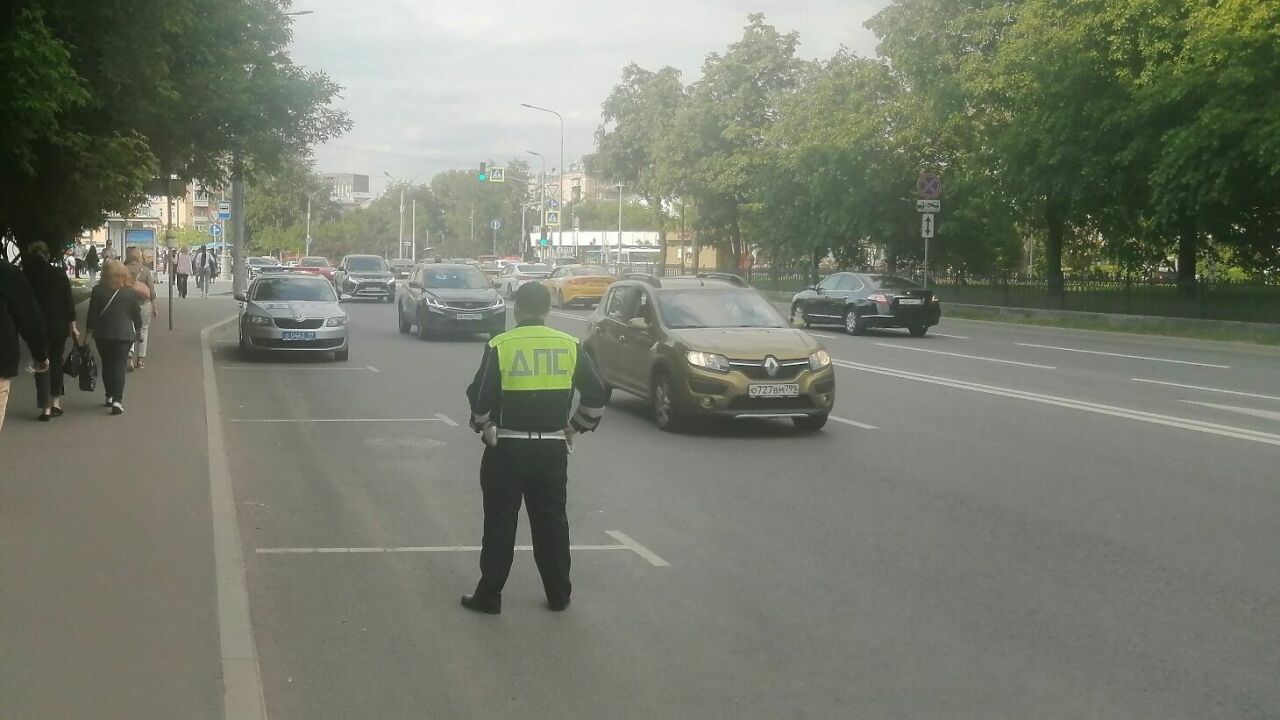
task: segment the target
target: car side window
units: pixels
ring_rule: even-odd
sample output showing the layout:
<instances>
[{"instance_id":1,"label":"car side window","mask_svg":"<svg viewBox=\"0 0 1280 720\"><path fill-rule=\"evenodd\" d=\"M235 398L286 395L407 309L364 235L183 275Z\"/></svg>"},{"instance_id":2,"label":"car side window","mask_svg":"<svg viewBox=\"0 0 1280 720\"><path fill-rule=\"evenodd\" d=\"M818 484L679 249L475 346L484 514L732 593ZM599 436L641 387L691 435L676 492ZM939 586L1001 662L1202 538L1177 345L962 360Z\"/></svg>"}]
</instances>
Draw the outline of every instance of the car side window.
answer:
<instances>
[{"instance_id":1,"label":"car side window","mask_svg":"<svg viewBox=\"0 0 1280 720\"><path fill-rule=\"evenodd\" d=\"M857 281L855 277L851 275L842 275L835 289L836 291L843 292L853 292L856 288Z\"/></svg>"},{"instance_id":2,"label":"car side window","mask_svg":"<svg viewBox=\"0 0 1280 720\"><path fill-rule=\"evenodd\" d=\"M627 319L628 321L635 318L639 318L644 319L651 327L654 322L652 302L648 292L641 290L638 293L638 299L631 314Z\"/></svg>"},{"instance_id":3,"label":"car side window","mask_svg":"<svg viewBox=\"0 0 1280 720\"><path fill-rule=\"evenodd\" d=\"M831 291L836 289L841 280L845 276L841 275L834 275L824 279L817 287L825 291Z\"/></svg>"},{"instance_id":4,"label":"car side window","mask_svg":"<svg viewBox=\"0 0 1280 720\"><path fill-rule=\"evenodd\" d=\"M861 279L856 276L849 276L852 281L852 286L849 291L856 293L861 293L866 289L866 285Z\"/></svg>"},{"instance_id":5,"label":"car side window","mask_svg":"<svg viewBox=\"0 0 1280 720\"><path fill-rule=\"evenodd\" d=\"M615 287L611 292L606 307L606 315L611 319L624 323L630 318L631 308L634 303L635 296L639 293L639 289L633 286Z\"/></svg>"}]
</instances>

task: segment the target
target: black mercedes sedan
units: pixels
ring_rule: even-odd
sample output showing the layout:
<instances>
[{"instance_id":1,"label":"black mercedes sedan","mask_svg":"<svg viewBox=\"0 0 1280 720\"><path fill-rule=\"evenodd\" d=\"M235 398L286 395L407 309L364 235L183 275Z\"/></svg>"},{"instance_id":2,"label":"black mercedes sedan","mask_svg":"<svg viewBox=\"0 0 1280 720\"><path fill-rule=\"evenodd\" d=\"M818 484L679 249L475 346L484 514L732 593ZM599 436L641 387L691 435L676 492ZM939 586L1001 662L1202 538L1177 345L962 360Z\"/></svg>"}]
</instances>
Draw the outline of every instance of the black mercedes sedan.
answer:
<instances>
[{"instance_id":1,"label":"black mercedes sedan","mask_svg":"<svg viewBox=\"0 0 1280 720\"><path fill-rule=\"evenodd\" d=\"M413 268L397 297L398 329L403 333L410 333L416 325L419 338L425 340L437 333L445 332L486 334L492 337L504 332L506 327L506 307L504 301L481 270L473 265L461 264L420 264Z\"/></svg>"},{"instance_id":2,"label":"black mercedes sedan","mask_svg":"<svg viewBox=\"0 0 1280 720\"><path fill-rule=\"evenodd\" d=\"M906 328L913 337L923 337L929 328L939 323L941 312L939 299L933 292L908 279L891 275L841 272L826 277L819 284L794 295L791 306L791 315L794 325L841 325L850 335L861 335L869 328Z\"/></svg>"}]
</instances>

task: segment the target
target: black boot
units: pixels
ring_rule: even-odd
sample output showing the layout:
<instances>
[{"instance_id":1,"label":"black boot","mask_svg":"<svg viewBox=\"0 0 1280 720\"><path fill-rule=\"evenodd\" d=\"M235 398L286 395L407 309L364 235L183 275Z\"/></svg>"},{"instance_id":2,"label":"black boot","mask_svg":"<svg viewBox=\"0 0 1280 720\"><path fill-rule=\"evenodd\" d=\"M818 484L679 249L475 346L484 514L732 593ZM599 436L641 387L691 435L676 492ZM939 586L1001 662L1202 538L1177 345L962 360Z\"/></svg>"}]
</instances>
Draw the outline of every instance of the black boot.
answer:
<instances>
[{"instance_id":1,"label":"black boot","mask_svg":"<svg viewBox=\"0 0 1280 720\"><path fill-rule=\"evenodd\" d=\"M481 597L475 594L469 594L461 597L461 605L465 608L474 611L494 615L500 614L501 610L501 602L500 598L493 600Z\"/></svg>"}]
</instances>

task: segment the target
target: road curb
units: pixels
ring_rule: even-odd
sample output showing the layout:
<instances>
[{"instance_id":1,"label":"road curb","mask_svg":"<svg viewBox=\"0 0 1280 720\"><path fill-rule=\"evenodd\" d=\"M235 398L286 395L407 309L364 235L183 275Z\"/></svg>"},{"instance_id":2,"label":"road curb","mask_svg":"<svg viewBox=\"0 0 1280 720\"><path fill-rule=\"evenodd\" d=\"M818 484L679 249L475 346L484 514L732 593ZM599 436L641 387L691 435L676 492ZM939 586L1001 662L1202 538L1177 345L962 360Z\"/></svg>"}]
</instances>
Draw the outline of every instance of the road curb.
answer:
<instances>
[{"instance_id":1,"label":"road curb","mask_svg":"<svg viewBox=\"0 0 1280 720\"><path fill-rule=\"evenodd\" d=\"M227 459L216 376L214 372L210 338L212 333L236 319L234 315L201 329L203 386L205 395L205 415L208 437L208 466L217 593L217 609L222 668L224 716L227 720L266 720L265 701L255 642L252 632L247 585L233 490Z\"/></svg>"}]
</instances>

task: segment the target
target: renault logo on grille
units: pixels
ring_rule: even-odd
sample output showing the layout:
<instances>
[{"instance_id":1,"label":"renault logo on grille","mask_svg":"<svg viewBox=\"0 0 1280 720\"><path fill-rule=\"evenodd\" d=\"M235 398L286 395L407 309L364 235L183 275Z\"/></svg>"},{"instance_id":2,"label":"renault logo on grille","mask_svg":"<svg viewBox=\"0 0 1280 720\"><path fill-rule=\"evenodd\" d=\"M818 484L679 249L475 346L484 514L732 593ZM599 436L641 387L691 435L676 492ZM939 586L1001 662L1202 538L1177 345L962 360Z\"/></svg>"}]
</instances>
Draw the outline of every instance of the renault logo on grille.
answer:
<instances>
[{"instance_id":1,"label":"renault logo on grille","mask_svg":"<svg viewBox=\"0 0 1280 720\"><path fill-rule=\"evenodd\" d=\"M774 356L767 356L764 361L763 366L766 372L769 377L776 377L779 371L779 362Z\"/></svg>"}]
</instances>

